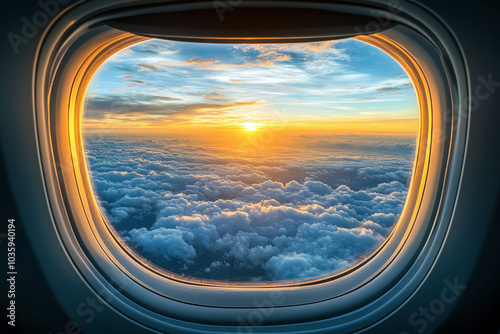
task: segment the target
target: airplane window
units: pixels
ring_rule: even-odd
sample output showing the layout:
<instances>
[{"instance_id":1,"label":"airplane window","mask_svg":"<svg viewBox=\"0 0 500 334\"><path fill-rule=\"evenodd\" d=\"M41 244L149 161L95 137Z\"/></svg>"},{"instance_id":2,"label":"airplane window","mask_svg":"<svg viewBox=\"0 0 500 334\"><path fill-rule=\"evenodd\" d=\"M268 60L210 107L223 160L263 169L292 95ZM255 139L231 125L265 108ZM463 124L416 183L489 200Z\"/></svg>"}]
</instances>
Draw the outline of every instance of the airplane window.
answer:
<instances>
[{"instance_id":1,"label":"airplane window","mask_svg":"<svg viewBox=\"0 0 500 334\"><path fill-rule=\"evenodd\" d=\"M419 127L419 104L410 76L396 60L379 48L356 39L323 42L270 44L218 44L179 42L150 39L121 50L105 61L92 78L86 94L82 128L87 165L95 196L108 225L135 256L174 277L196 281L268 283L294 281L307 281L340 273L365 261L381 247L394 230L403 211L412 178Z\"/></svg>"}]
</instances>

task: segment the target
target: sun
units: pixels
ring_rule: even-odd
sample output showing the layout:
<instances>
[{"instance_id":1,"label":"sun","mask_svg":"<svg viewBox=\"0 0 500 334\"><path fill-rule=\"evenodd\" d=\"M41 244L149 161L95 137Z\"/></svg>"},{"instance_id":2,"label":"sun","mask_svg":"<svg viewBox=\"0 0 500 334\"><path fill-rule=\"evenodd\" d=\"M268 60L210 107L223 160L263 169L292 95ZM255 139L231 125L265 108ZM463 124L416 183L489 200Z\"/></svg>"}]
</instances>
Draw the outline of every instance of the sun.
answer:
<instances>
[{"instance_id":1,"label":"sun","mask_svg":"<svg viewBox=\"0 0 500 334\"><path fill-rule=\"evenodd\" d=\"M246 122L241 124L244 130L247 131L251 132L255 131L259 128L263 126L262 125L261 123L250 122Z\"/></svg>"}]
</instances>

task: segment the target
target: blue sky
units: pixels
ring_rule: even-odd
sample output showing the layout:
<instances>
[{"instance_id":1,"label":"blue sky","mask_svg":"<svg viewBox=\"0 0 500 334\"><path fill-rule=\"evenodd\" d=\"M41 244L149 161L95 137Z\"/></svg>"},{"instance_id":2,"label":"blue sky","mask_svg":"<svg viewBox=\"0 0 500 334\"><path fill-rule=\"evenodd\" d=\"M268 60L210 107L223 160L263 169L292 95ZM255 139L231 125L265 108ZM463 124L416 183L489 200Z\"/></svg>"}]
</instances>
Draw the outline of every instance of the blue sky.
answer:
<instances>
[{"instance_id":1,"label":"blue sky","mask_svg":"<svg viewBox=\"0 0 500 334\"><path fill-rule=\"evenodd\" d=\"M350 40L293 44L246 44L238 45L193 43L156 40L150 40L132 46L119 52L106 61L95 75L88 90L85 124L89 129L107 123L117 129L132 127L152 130L186 126L235 126L243 122L268 123L270 115L278 111L283 114L291 124L306 125L328 122L370 120L399 120L410 121L416 124L418 116L418 107L413 87L409 78L403 69L394 59L378 48L357 40Z\"/></svg>"}]
</instances>

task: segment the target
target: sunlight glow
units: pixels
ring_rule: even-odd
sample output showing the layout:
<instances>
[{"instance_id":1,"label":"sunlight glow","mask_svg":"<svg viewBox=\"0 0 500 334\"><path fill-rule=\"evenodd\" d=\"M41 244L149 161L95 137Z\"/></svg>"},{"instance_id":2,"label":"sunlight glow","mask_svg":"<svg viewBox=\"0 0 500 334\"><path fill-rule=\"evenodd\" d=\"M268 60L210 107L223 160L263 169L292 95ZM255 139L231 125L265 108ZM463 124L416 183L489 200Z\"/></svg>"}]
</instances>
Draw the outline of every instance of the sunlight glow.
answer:
<instances>
[{"instance_id":1,"label":"sunlight glow","mask_svg":"<svg viewBox=\"0 0 500 334\"><path fill-rule=\"evenodd\" d=\"M242 123L243 128L247 131L252 132L256 130L261 127L262 127L262 123L248 122L244 122L246 123Z\"/></svg>"}]
</instances>

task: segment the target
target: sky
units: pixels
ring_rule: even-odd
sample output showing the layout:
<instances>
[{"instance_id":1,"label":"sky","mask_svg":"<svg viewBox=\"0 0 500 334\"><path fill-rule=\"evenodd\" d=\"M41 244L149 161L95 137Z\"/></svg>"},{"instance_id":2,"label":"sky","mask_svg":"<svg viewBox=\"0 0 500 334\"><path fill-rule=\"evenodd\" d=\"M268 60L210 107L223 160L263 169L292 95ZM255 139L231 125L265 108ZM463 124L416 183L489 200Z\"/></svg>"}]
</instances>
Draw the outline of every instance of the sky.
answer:
<instances>
[{"instance_id":1,"label":"sky","mask_svg":"<svg viewBox=\"0 0 500 334\"><path fill-rule=\"evenodd\" d=\"M383 134L404 135L413 134L418 126L418 106L411 81L401 66L391 57L379 49L361 41L349 39L342 41L288 44L212 44L151 40L134 45L119 52L107 60L94 76L87 93L86 112L83 125L88 132L141 133L192 133L195 127L199 134L224 134L230 138L249 123L261 128L271 128L286 125L282 136L298 131L327 134Z\"/></svg>"},{"instance_id":2,"label":"sky","mask_svg":"<svg viewBox=\"0 0 500 334\"><path fill-rule=\"evenodd\" d=\"M232 282L276 282L306 280L331 275L352 267L373 253L391 233L403 210L412 174L418 130L418 105L411 81L400 65L383 51L357 40L300 44L210 44L149 40L120 51L104 63L91 80L87 93L83 123L84 144L89 174L97 200L107 221L139 256L171 274L189 279Z\"/></svg>"}]
</instances>

